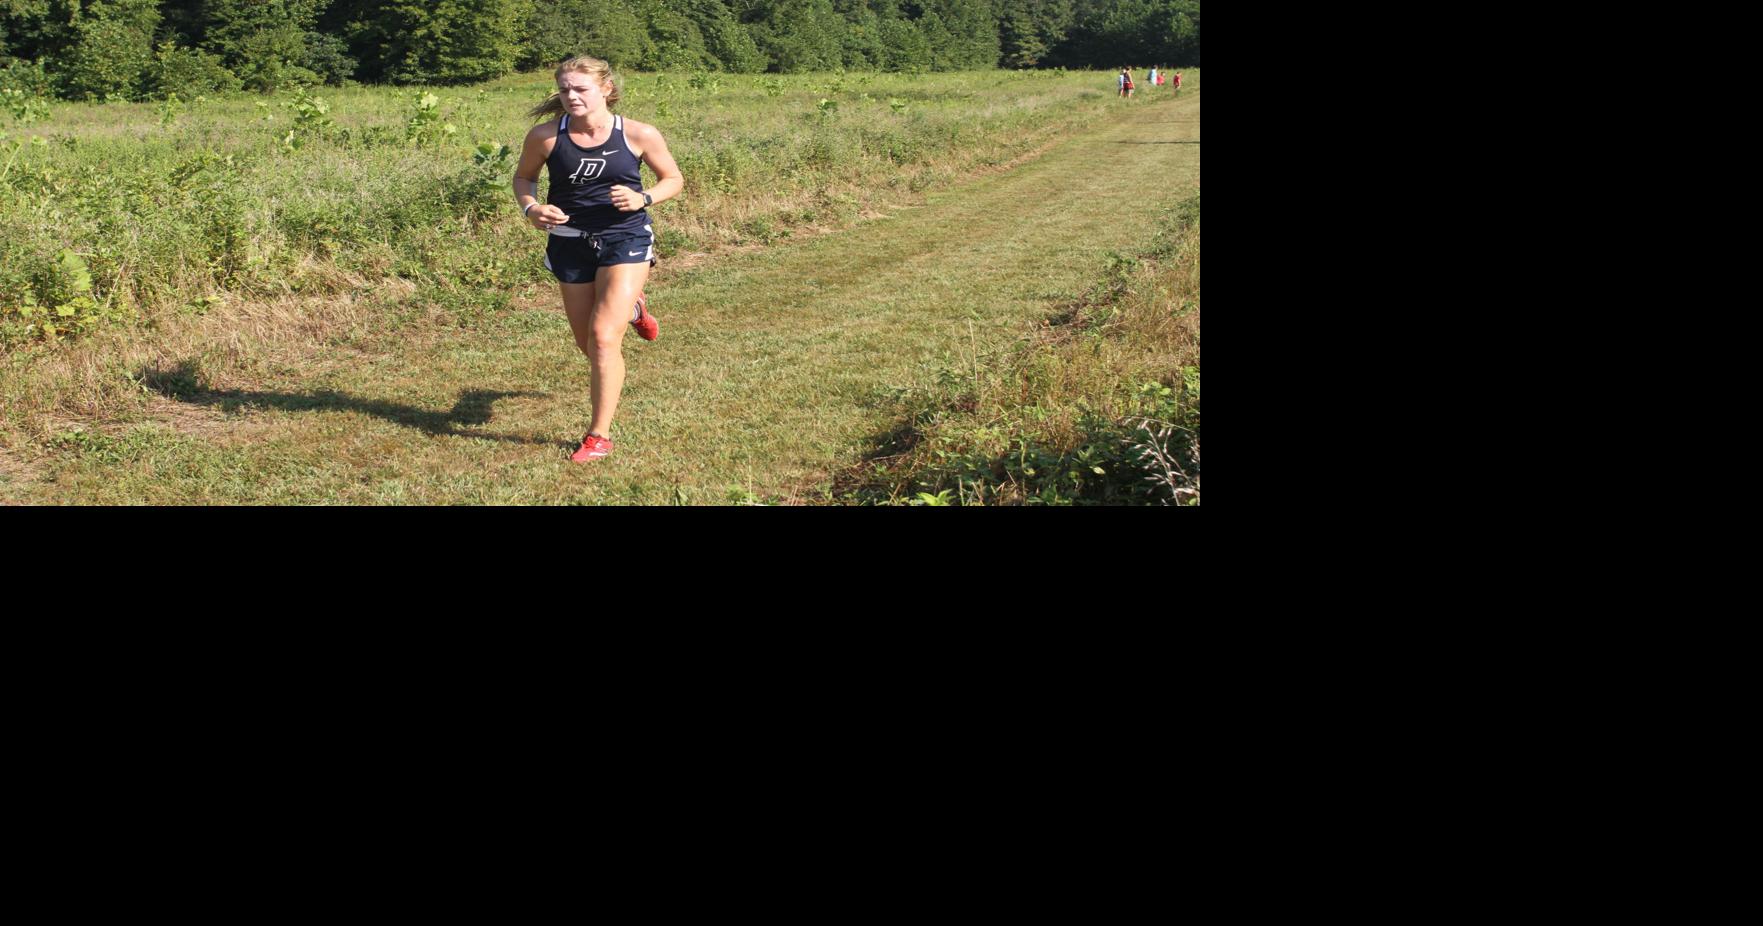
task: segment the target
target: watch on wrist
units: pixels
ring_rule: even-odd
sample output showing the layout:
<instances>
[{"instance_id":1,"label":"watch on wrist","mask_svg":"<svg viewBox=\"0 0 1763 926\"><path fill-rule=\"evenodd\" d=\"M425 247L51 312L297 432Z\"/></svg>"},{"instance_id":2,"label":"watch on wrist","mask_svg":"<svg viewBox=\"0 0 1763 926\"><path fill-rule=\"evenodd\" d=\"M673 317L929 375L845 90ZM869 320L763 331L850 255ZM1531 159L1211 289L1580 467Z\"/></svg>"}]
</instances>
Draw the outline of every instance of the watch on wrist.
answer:
<instances>
[{"instance_id":1,"label":"watch on wrist","mask_svg":"<svg viewBox=\"0 0 1763 926\"><path fill-rule=\"evenodd\" d=\"M646 207L653 205L653 200L650 194L646 192L642 193L645 208Z\"/></svg>"}]
</instances>

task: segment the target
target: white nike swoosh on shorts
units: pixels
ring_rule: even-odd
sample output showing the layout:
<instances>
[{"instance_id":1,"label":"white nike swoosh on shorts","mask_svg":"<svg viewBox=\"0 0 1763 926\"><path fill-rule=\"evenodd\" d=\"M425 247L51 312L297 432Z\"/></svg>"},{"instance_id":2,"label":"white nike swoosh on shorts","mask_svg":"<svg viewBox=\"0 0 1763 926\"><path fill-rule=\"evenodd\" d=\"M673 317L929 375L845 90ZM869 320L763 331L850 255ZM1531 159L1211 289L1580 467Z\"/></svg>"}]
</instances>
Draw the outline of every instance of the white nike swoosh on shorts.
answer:
<instances>
[{"instance_id":1,"label":"white nike swoosh on shorts","mask_svg":"<svg viewBox=\"0 0 1763 926\"><path fill-rule=\"evenodd\" d=\"M628 252L628 256L638 256L643 252Z\"/></svg>"}]
</instances>

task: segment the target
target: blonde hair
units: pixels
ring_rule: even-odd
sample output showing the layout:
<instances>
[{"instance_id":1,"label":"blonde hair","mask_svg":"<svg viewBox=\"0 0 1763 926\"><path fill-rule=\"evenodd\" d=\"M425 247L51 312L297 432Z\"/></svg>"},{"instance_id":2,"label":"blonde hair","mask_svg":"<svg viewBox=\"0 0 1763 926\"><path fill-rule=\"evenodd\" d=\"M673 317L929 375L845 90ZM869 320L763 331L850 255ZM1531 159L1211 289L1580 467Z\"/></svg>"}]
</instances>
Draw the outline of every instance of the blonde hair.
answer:
<instances>
[{"instance_id":1,"label":"blonde hair","mask_svg":"<svg viewBox=\"0 0 1763 926\"><path fill-rule=\"evenodd\" d=\"M566 73L573 72L586 75L608 89L605 95L607 108L614 110L621 98L621 78L615 74L607 61L589 56L576 56L561 62L555 72L555 79L561 79ZM529 116L536 118L553 118L562 116L566 109L560 93L554 91L541 104L530 111Z\"/></svg>"}]
</instances>

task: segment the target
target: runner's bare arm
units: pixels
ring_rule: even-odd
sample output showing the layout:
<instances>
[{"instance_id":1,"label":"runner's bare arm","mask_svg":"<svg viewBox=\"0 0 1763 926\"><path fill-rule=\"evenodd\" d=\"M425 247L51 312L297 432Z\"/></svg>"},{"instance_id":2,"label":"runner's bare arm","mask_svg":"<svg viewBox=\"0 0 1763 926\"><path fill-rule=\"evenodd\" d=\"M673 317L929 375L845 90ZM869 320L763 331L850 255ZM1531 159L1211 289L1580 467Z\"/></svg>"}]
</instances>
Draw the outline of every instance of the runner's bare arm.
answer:
<instances>
[{"instance_id":1,"label":"runner's bare arm","mask_svg":"<svg viewBox=\"0 0 1763 926\"><path fill-rule=\"evenodd\" d=\"M517 205L523 209L526 220L535 228L545 229L568 222L568 216L558 207L540 202L537 197L538 178L555 143L556 128L554 123L541 123L527 133L512 183Z\"/></svg>"},{"instance_id":2,"label":"runner's bare arm","mask_svg":"<svg viewBox=\"0 0 1763 926\"><path fill-rule=\"evenodd\" d=\"M683 189L683 175L668 149L665 139L655 126L626 119L625 132L632 151L656 173L657 183L646 190L654 204L678 195ZM633 211L643 207L642 195L621 185L614 185L611 191L613 204L622 211Z\"/></svg>"}]
</instances>

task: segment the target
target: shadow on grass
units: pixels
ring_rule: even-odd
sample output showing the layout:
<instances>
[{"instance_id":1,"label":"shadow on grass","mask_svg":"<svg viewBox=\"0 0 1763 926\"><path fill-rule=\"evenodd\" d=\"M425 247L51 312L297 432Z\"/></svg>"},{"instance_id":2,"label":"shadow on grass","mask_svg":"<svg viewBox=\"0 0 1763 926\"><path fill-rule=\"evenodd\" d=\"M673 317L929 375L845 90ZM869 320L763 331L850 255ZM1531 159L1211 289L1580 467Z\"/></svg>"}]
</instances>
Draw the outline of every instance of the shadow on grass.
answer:
<instances>
[{"instance_id":1,"label":"shadow on grass","mask_svg":"<svg viewBox=\"0 0 1763 926\"><path fill-rule=\"evenodd\" d=\"M1124 145L1154 145L1175 144L1198 145L1202 143L1198 140L1188 141L1143 141L1121 140L1113 143Z\"/></svg>"},{"instance_id":2,"label":"shadow on grass","mask_svg":"<svg viewBox=\"0 0 1763 926\"><path fill-rule=\"evenodd\" d=\"M360 398L327 389L308 393L285 393L209 389L202 386L194 363L185 361L168 370L149 366L138 371L135 377L144 387L186 404L218 408L231 415L247 409L265 408L292 411L346 411L363 413L438 436L449 435L533 445L559 445L557 439L489 433L470 429L491 422L495 400L516 397L544 397L548 393L471 390L463 393L450 411L439 412L397 403Z\"/></svg>"},{"instance_id":3,"label":"shadow on grass","mask_svg":"<svg viewBox=\"0 0 1763 926\"><path fill-rule=\"evenodd\" d=\"M910 420L898 421L888 430L870 437L866 443L871 449L864 453L860 460L846 465L832 474L830 489L833 498L844 504L876 504L889 500L895 493L892 482L887 477L892 463L912 452L923 439L923 431Z\"/></svg>"}]
</instances>

